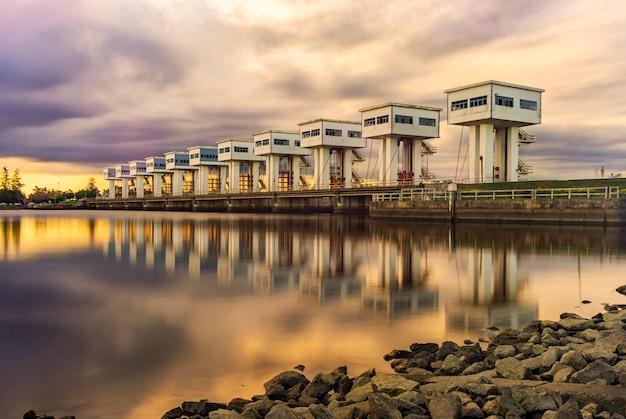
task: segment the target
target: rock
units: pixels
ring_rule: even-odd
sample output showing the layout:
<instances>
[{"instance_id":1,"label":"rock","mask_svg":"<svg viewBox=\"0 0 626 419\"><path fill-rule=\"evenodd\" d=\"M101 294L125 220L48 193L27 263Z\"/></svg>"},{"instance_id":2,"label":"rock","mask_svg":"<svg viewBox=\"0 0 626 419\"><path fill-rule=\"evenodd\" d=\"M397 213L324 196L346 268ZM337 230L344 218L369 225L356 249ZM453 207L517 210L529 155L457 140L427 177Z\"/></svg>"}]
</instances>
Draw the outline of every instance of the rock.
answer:
<instances>
[{"instance_id":1,"label":"rock","mask_svg":"<svg viewBox=\"0 0 626 419\"><path fill-rule=\"evenodd\" d=\"M482 362L475 362L462 371L461 375L473 375L486 370L489 368Z\"/></svg>"},{"instance_id":2,"label":"rock","mask_svg":"<svg viewBox=\"0 0 626 419\"><path fill-rule=\"evenodd\" d=\"M341 406L330 410L331 413L335 419L367 419L368 412L369 406L369 402L362 402L345 406Z\"/></svg>"},{"instance_id":3,"label":"rock","mask_svg":"<svg viewBox=\"0 0 626 419\"><path fill-rule=\"evenodd\" d=\"M464 361L463 361L453 354L449 354L445 359L439 371L444 375L458 375L462 373L469 365Z\"/></svg>"},{"instance_id":4,"label":"rock","mask_svg":"<svg viewBox=\"0 0 626 419\"><path fill-rule=\"evenodd\" d=\"M240 413L242 412L245 405L252 402L251 400L240 398L233 398L227 405L227 409L232 410L234 410Z\"/></svg>"},{"instance_id":5,"label":"rock","mask_svg":"<svg viewBox=\"0 0 626 419\"><path fill-rule=\"evenodd\" d=\"M561 357L565 352L565 348L555 347L550 347L547 351L543 353L542 358L542 366L545 368L551 368Z\"/></svg>"},{"instance_id":6,"label":"rock","mask_svg":"<svg viewBox=\"0 0 626 419\"><path fill-rule=\"evenodd\" d=\"M414 353L416 354L422 352L436 353L439 349L439 345L436 343L414 343L410 345L410 350Z\"/></svg>"},{"instance_id":7,"label":"rock","mask_svg":"<svg viewBox=\"0 0 626 419\"><path fill-rule=\"evenodd\" d=\"M240 419L241 415L237 412L233 410L222 409L218 409L209 413L208 418L211 419Z\"/></svg>"},{"instance_id":8,"label":"rock","mask_svg":"<svg viewBox=\"0 0 626 419\"><path fill-rule=\"evenodd\" d=\"M483 352L478 343L473 345L465 345L459 348L456 355L460 359L468 363L468 364L472 364L477 362L481 362L483 359Z\"/></svg>"},{"instance_id":9,"label":"rock","mask_svg":"<svg viewBox=\"0 0 626 419\"><path fill-rule=\"evenodd\" d=\"M501 345L497 347L496 347L493 353L494 356L499 359L512 357L517 353L515 346L511 345Z\"/></svg>"},{"instance_id":10,"label":"rock","mask_svg":"<svg viewBox=\"0 0 626 419\"><path fill-rule=\"evenodd\" d=\"M197 401L199 402L187 401L182 403L183 414L190 416L197 415L206 416L212 411L219 409L224 409L227 407L226 404L220 403L214 403L202 400L204 401Z\"/></svg>"},{"instance_id":11,"label":"rock","mask_svg":"<svg viewBox=\"0 0 626 419\"><path fill-rule=\"evenodd\" d=\"M269 384L265 386L266 391L265 395L269 398L273 400L280 400L282 399L285 392L285 388L281 385L276 383L274 384Z\"/></svg>"},{"instance_id":12,"label":"rock","mask_svg":"<svg viewBox=\"0 0 626 419\"><path fill-rule=\"evenodd\" d=\"M402 415L405 416L410 414L421 415L419 416L427 415L427 412L424 407L423 407L418 404L413 403L397 397L392 400L395 402L396 406Z\"/></svg>"},{"instance_id":13,"label":"rock","mask_svg":"<svg viewBox=\"0 0 626 419\"><path fill-rule=\"evenodd\" d=\"M617 288L616 289L617 292L623 295L626 295L626 285L622 285Z\"/></svg>"},{"instance_id":14,"label":"rock","mask_svg":"<svg viewBox=\"0 0 626 419\"><path fill-rule=\"evenodd\" d=\"M582 351L582 355L586 361L590 363L599 360L601 360L610 365L614 365L619 358L617 354L611 351L603 349L596 347Z\"/></svg>"},{"instance_id":15,"label":"rock","mask_svg":"<svg viewBox=\"0 0 626 419\"><path fill-rule=\"evenodd\" d=\"M482 376L481 379L474 381L468 382L465 384L465 388L469 394L476 396L483 397L500 395L501 393L497 386L489 380Z\"/></svg>"},{"instance_id":16,"label":"rock","mask_svg":"<svg viewBox=\"0 0 626 419\"><path fill-rule=\"evenodd\" d=\"M267 391L268 387L276 385L281 385L284 389L288 389L302 382L305 385L309 384L309 380L302 374L298 372L294 371L286 371L274 377L264 384L264 387Z\"/></svg>"},{"instance_id":17,"label":"rock","mask_svg":"<svg viewBox=\"0 0 626 419\"><path fill-rule=\"evenodd\" d=\"M321 404L313 404L308 407L309 412L310 412L315 419L332 419L334 418L330 411L323 405Z\"/></svg>"},{"instance_id":18,"label":"rock","mask_svg":"<svg viewBox=\"0 0 626 419\"><path fill-rule=\"evenodd\" d=\"M396 375L378 375L372 378L372 383L378 392L389 394L392 397L408 391L419 389L419 383L413 380Z\"/></svg>"},{"instance_id":19,"label":"rock","mask_svg":"<svg viewBox=\"0 0 626 419\"><path fill-rule=\"evenodd\" d=\"M265 416L265 419L299 419L299 416L293 412L290 408L283 404L275 404Z\"/></svg>"},{"instance_id":20,"label":"rock","mask_svg":"<svg viewBox=\"0 0 626 419\"><path fill-rule=\"evenodd\" d=\"M603 379L609 384L614 384L617 380L617 374L611 366L603 361L598 360L591 363L582 370L577 372L572 375L570 382L579 383L583 383L583 384L592 382L598 379Z\"/></svg>"},{"instance_id":21,"label":"rock","mask_svg":"<svg viewBox=\"0 0 626 419\"><path fill-rule=\"evenodd\" d=\"M486 402L483 406L483 411L488 415L493 415L503 417L524 417L526 412L518 402L511 396L506 396L497 396L493 399Z\"/></svg>"},{"instance_id":22,"label":"rock","mask_svg":"<svg viewBox=\"0 0 626 419\"><path fill-rule=\"evenodd\" d=\"M525 366L522 362L514 358L507 358L496 361L495 367L497 375L504 378L514 379L521 380L530 378L530 372L529 368Z\"/></svg>"},{"instance_id":23,"label":"rock","mask_svg":"<svg viewBox=\"0 0 626 419\"><path fill-rule=\"evenodd\" d=\"M530 414L541 413L550 410L557 410L559 407L552 393L548 392L540 392L540 390L536 388L520 384L512 387L511 392L512 397L516 400L525 411Z\"/></svg>"},{"instance_id":24,"label":"rock","mask_svg":"<svg viewBox=\"0 0 626 419\"><path fill-rule=\"evenodd\" d=\"M373 419L402 419L403 416L389 396L383 393L373 393L368 397L369 405L369 413L368 418Z\"/></svg>"},{"instance_id":25,"label":"rock","mask_svg":"<svg viewBox=\"0 0 626 419\"><path fill-rule=\"evenodd\" d=\"M334 388L336 381L336 377L330 374L326 373L318 373L313 379L310 383L306 385L302 393L303 394L318 399L323 396L327 393Z\"/></svg>"},{"instance_id":26,"label":"rock","mask_svg":"<svg viewBox=\"0 0 626 419\"><path fill-rule=\"evenodd\" d=\"M172 409L164 414L161 418L162 419L176 419L180 418L183 414L184 413L182 408L181 407L177 407L173 409ZM26 415L24 415L24 419L28 419Z\"/></svg>"},{"instance_id":27,"label":"rock","mask_svg":"<svg viewBox=\"0 0 626 419\"><path fill-rule=\"evenodd\" d=\"M561 356L560 362L565 365L572 367L573 369L577 371L581 370L587 366L588 364L582 354L574 350L570 350L572 351L567 352Z\"/></svg>"},{"instance_id":28,"label":"rock","mask_svg":"<svg viewBox=\"0 0 626 419\"><path fill-rule=\"evenodd\" d=\"M553 377L553 382L567 382L571 381L571 378L575 371L572 367L565 367L557 372Z\"/></svg>"},{"instance_id":29,"label":"rock","mask_svg":"<svg viewBox=\"0 0 626 419\"><path fill-rule=\"evenodd\" d=\"M462 410L462 417L466 419L484 419L485 416L482 410L478 404L474 402L470 402L463 405Z\"/></svg>"},{"instance_id":30,"label":"rock","mask_svg":"<svg viewBox=\"0 0 626 419\"><path fill-rule=\"evenodd\" d=\"M436 354L436 360L441 361L445 360L447 356L451 354L455 354L460 348L456 343L449 341L444 341Z\"/></svg>"},{"instance_id":31,"label":"rock","mask_svg":"<svg viewBox=\"0 0 626 419\"><path fill-rule=\"evenodd\" d=\"M300 383L283 392L282 399L280 400L286 401L293 400L297 400L300 398L305 387L304 383ZM271 397L267 393L266 394L271 400Z\"/></svg>"},{"instance_id":32,"label":"rock","mask_svg":"<svg viewBox=\"0 0 626 419\"><path fill-rule=\"evenodd\" d=\"M262 399L260 400L254 401L245 405L241 414L242 416L247 417L254 417L259 416L262 418L270 411L275 404L275 402L268 399Z\"/></svg>"},{"instance_id":33,"label":"rock","mask_svg":"<svg viewBox=\"0 0 626 419\"><path fill-rule=\"evenodd\" d=\"M396 400L401 400L420 406L426 406L426 400L424 396L421 392L410 390L411 391L406 391L400 394L395 397Z\"/></svg>"},{"instance_id":34,"label":"rock","mask_svg":"<svg viewBox=\"0 0 626 419\"><path fill-rule=\"evenodd\" d=\"M428 407L429 412L432 419L460 419L462 414L462 407L460 398L456 395L452 394L444 394L430 400Z\"/></svg>"},{"instance_id":35,"label":"rock","mask_svg":"<svg viewBox=\"0 0 626 419\"><path fill-rule=\"evenodd\" d=\"M393 359L408 359L412 358L415 354L415 353L411 351L401 350L393 350L387 354L384 355L383 358L385 361L389 361Z\"/></svg>"},{"instance_id":36,"label":"rock","mask_svg":"<svg viewBox=\"0 0 626 419\"><path fill-rule=\"evenodd\" d=\"M592 320L586 319L576 315L572 315L572 317L563 318L558 322L559 326L568 331L582 331L588 329L593 328L595 324Z\"/></svg>"},{"instance_id":37,"label":"rock","mask_svg":"<svg viewBox=\"0 0 626 419\"><path fill-rule=\"evenodd\" d=\"M353 403L365 401L369 396L371 394L375 391L372 383L371 382L361 386L355 387L349 392L345 396L345 400Z\"/></svg>"},{"instance_id":38,"label":"rock","mask_svg":"<svg viewBox=\"0 0 626 419\"><path fill-rule=\"evenodd\" d=\"M556 412L555 419L582 419L582 414L578 406L576 399L571 398L565 402Z\"/></svg>"}]
</instances>

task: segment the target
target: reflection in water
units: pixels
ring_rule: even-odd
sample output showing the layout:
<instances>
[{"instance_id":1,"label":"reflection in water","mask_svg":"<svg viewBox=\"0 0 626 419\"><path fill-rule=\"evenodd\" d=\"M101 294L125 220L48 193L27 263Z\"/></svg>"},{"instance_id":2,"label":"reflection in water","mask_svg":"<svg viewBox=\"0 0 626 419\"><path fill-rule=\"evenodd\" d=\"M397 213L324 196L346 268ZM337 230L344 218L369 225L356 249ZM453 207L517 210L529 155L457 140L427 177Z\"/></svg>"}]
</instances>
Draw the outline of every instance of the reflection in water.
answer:
<instances>
[{"instance_id":1,"label":"reflection in water","mask_svg":"<svg viewBox=\"0 0 626 419\"><path fill-rule=\"evenodd\" d=\"M564 310L590 317L617 296L612 292L621 282L626 244L621 229L535 226L489 226L383 222L359 218L318 215L310 216L89 212L10 212L0 213L0 367L6 378L0 386L0 405L7 406L9 417L18 417L29 409L96 418L157 417L183 400L207 398L222 401L263 392L261 384L276 373L303 362L309 376L345 363L354 375L371 366L390 372L381 356L392 348L406 348L411 342L476 339L487 335L489 326L518 328L534 318L556 319ZM594 303L581 306L581 299L589 299Z\"/></svg>"}]
</instances>

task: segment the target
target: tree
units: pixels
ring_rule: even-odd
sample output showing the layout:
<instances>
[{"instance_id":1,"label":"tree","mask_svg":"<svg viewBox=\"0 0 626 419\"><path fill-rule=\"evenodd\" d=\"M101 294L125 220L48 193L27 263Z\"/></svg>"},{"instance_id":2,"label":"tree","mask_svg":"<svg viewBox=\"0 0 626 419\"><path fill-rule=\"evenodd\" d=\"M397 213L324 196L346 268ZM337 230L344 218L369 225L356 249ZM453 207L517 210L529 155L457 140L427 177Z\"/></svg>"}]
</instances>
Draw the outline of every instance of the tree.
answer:
<instances>
[{"instance_id":1,"label":"tree","mask_svg":"<svg viewBox=\"0 0 626 419\"><path fill-rule=\"evenodd\" d=\"M4 166L0 175L0 190L10 190L10 179L9 172L6 166Z\"/></svg>"},{"instance_id":2,"label":"tree","mask_svg":"<svg viewBox=\"0 0 626 419\"><path fill-rule=\"evenodd\" d=\"M12 176L9 176L9 172L6 166L4 166L0 175L0 202L9 203L17 203L24 198L24 196L21 190L23 186L21 179L19 170L15 170Z\"/></svg>"},{"instance_id":3,"label":"tree","mask_svg":"<svg viewBox=\"0 0 626 419\"><path fill-rule=\"evenodd\" d=\"M93 176L88 179L88 183L85 189L82 189L77 192L76 192L75 196L77 199L86 198L93 198L97 196L98 194L98 189L96 185L96 180Z\"/></svg>"},{"instance_id":4,"label":"tree","mask_svg":"<svg viewBox=\"0 0 626 419\"><path fill-rule=\"evenodd\" d=\"M10 189L14 191L20 191L20 194L24 185L21 181L21 177L19 169L16 169L13 173L13 174L10 180Z\"/></svg>"}]
</instances>

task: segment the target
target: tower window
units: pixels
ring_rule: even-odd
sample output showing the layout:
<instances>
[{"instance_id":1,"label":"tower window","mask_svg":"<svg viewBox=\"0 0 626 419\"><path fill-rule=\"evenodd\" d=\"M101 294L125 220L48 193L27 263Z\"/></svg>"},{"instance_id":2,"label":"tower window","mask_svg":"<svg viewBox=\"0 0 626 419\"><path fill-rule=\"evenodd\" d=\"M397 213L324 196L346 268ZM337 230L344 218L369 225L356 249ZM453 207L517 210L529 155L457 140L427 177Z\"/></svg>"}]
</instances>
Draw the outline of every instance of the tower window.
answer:
<instances>
[{"instance_id":1,"label":"tower window","mask_svg":"<svg viewBox=\"0 0 626 419\"><path fill-rule=\"evenodd\" d=\"M411 116L399 115L395 115L395 121L396 123L407 124L413 124L413 117Z\"/></svg>"},{"instance_id":2,"label":"tower window","mask_svg":"<svg viewBox=\"0 0 626 419\"><path fill-rule=\"evenodd\" d=\"M495 97L495 101L496 105L504 106L509 107L513 107L514 105L514 99L510 97L508 97L496 95Z\"/></svg>"},{"instance_id":3,"label":"tower window","mask_svg":"<svg viewBox=\"0 0 626 419\"><path fill-rule=\"evenodd\" d=\"M426 126L430 126L435 127L436 125L436 120L433 118L426 118L420 117L419 120L419 125Z\"/></svg>"},{"instance_id":4,"label":"tower window","mask_svg":"<svg viewBox=\"0 0 626 419\"><path fill-rule=\"evenodd\" d=\"M520 108L522 109L533 110L537 110L537 102L535 101L520 99Z\"/></svg>"},{"instance_id":5,"label":"tower window","mask_svg":"<svg viewBox=\"0 0 626 419\"><path fill-rule=\"evenodd\" d=\"M383 116L378 116L376 119L376 124L385 124L389 122L389 115L381 115Z\"/></svg>"},{"instance_id":6,"label":"tower window","mask_svg":"<svg viewBox=\"0 0 626 419\"><path fill-rule=\"evenodd\" d=\"M369 118L364 120L364 126L374 126L375 124L375 118Z\"/></svg>"},{"instance_id":7,"label":"tower window","mask_svg":"<svg viewBox=\"0 0 626 419\"><path fill-rule=\"evenodd\" d=\"M469 106L472 107L483 106L487 104L487 97L486 95L484 96L470 98L469 102Z\"/></svg>"},{"instance_id":8,"label":"tower window","mask_svg":"<svg viewBox=\"0 0 626 419\"><path fill-rule=\"evenodd\" d=\"M468 106L468 100L466 99L462 99L464 100L453 101L451 104L451 111L466 109Z\"/></svg>"}]
</instances>

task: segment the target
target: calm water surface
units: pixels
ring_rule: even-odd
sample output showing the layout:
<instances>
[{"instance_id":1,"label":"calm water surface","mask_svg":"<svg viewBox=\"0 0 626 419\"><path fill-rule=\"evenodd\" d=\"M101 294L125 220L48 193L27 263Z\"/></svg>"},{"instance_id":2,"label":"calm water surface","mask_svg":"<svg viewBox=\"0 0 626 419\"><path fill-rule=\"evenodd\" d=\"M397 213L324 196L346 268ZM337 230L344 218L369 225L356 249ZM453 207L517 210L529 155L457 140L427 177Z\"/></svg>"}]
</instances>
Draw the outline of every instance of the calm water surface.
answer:
<instances>
[{"instance_id":1,"label":"calm water surface","mask_svg":"<svg viewBox=\"0 0 626 419\"><path fill-rule=\"evenodd\" d=\"M561 312L573 312L588 317L600 312L606 303L626 303L626 298L613 290L626 282L626 237L623 229L533 226L491 226L380 222L358 217L71 211L2 211L0 217L0 409L7 418L19 418L29 409L54 415L73 414L80 418L157 418L186 399L222 401L264 393L263 383L278 373L303 363L308 378L346 364L351 377L373 366L382 372L392 372L381 356L393 349L404 349L414 342L476 339L489 336L488 326L519 327L534 319L558 319Z\"/></svg>"}]
</instances>

